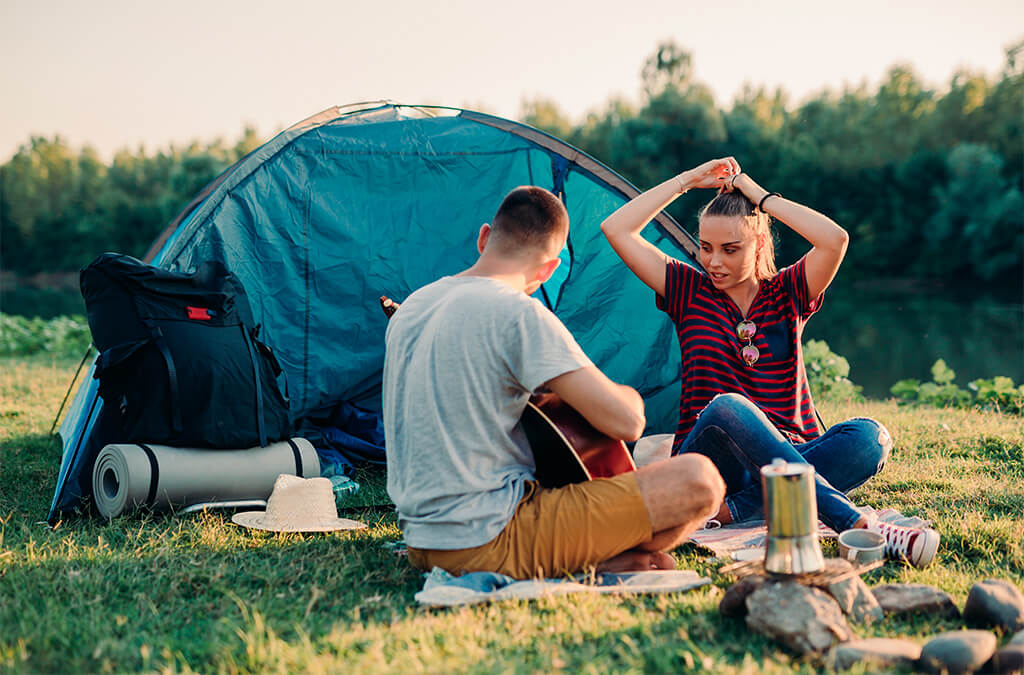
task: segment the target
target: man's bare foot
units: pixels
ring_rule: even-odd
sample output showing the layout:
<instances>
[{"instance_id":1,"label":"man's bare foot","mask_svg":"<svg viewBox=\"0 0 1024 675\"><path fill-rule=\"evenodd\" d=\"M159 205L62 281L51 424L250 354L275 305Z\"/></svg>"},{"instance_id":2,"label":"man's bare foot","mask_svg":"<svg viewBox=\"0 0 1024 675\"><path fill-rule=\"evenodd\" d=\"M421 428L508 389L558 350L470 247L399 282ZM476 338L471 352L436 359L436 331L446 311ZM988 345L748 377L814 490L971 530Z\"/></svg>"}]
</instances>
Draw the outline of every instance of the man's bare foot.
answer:
<instances>
[{"instance_id":1,"label":"man's bare foot","mask_svg":"<svg viewBox=\"0 0 1024 675\"><path fill-rule=\"evenodd\" d=\"M622 553L597 565L595 571L612 573L657 570L673 570L676 566L676 560L669 554L661 551L649 552L632 549Z\"/></svg>"}]
</instances>

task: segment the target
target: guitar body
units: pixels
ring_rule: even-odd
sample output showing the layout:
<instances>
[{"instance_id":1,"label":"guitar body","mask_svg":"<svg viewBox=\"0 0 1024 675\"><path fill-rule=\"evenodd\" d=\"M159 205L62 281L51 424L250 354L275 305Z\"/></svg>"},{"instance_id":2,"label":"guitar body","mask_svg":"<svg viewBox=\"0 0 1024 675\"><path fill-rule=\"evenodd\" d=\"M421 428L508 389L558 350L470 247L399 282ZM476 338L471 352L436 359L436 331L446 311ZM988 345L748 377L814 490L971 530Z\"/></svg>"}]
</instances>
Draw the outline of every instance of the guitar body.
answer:
<instances>
[{"instance_id":1,"label":"guitar body","mask_svg":"<svg viewBox=\"0 0 1024 675\"><path fill-rule=\"evenodd\" d=\"M597 430L581 415L552 392L532 395L520 419L534 455L537 479L544 488L555 488L596 478L609 477L636 470L636 465L623 441L612 439Z\"/></svg>"},{"instance_id":2,"label":"guitar body","mask_svg":"<svg viewBox=\"0 0 1024 675\"><path fill-rule=\"evenodd\" d=\"M535 459L537 480L544 488L555 488L592 479L609 477L636 470L636 464L623 441L610 438L594 428L586 419L551 391L532 395L520 419ZM389 320L401 305L386 296L380 296L380 306Z\"/></svg>"}]
</instances>

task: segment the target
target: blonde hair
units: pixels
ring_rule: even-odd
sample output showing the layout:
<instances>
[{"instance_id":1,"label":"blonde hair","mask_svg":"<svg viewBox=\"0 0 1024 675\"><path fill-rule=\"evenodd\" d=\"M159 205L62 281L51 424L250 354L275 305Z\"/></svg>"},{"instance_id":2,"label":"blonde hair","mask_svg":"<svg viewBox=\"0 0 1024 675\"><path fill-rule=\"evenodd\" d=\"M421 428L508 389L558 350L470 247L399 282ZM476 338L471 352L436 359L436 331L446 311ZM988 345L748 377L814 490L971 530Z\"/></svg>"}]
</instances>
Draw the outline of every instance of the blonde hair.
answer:
<instances>
[{"instance_id":1,"label":"blonde hair","mask_svg":"<svg viewBox=\"0 0 1024 675\"><path fill-rule=\"evenodd\" d=\"M772 278L777 272L775 261L774 239L771 224L771 217L766 213L757 210L754 204L738 191L720 193L700 210L698 220L708 216L738 217L742 219L746 228L753 232L757 241L763 238L764 244L756 252L754 277L759 281Z\"/></svg>"}]
</instances>

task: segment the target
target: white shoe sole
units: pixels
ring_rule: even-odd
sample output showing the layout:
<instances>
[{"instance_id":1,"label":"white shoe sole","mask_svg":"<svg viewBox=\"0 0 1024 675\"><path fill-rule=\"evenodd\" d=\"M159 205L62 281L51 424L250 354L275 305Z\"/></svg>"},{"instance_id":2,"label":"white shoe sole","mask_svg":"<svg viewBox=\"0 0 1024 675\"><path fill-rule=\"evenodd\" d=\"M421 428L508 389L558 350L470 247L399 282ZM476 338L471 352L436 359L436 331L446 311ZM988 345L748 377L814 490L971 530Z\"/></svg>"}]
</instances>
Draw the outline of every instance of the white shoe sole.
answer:
<instances>
[{"instance_id":1,"label":"white shoe sole","mask_svg":"<svg viewBox=\"0 0 1024 675\"><path fill-rule=\"evenodd\" d=\"M935 558L941 538L937 531L930 529L924 529L918 537L920 545L920 554L916 557L916 561L910 561L914 566L919 568L923 568L929 565ZM923 535L923 541L920 540Z\"/></svg>"}]
</instances>

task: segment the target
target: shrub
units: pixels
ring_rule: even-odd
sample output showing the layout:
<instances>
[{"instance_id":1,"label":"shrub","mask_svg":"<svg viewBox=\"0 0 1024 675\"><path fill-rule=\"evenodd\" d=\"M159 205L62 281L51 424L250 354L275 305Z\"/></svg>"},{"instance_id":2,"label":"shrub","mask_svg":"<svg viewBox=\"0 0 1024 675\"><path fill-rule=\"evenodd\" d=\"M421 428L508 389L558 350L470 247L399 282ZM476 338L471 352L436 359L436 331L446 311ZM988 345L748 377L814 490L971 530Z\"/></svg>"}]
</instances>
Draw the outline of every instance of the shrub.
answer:
<instances>
[{"instance_id":1,"label":"shrub","mask_svg":"<svg viewBox=\"0 0 1024 675\"><path fill-rule=\"evenodd\" d=\"M998 376L991 379L978 379L968 383L968 389L975 392L976 402L983 408L992 409L1003 412L1010 412L1018 414L1024 414L1024 384L1015 387L1012 378L1002 376Z\"/></svg>"},{"instance_id":2,"label":"shrub","mask_svg":"<svg viewBox=\"0 0 1024 675\"><path fill-rule=\"evenodd\" d=\"M848 379L850 369L849 362L843 357L832 352L824 340L809 340L804 346L804 359L809 385L813 394L818 398L841 401L862 400L862 388Z\"/></svg>"},{"instance_id":3,"label":"shrub","mask_svg":"<svg viewBox=\"0 0 1024 675\"><path fill-rule=\"evenodd\" d=\"M949 368L943 359L938 359L932 367L932 381L923 383L916 379L907 379L898 381L891 387L890 392L903 403L927 405L938 407L952 407L965 408L973 406L984 409L1020 414L1024 413L1024 385L1017 387L1009 377L1000 376L990 379L978 379L969 383L966 390L954 384L955 372Z\"/></svg>"},{"instance_id":4,"label":"shrub","mask_svg":"<svg viewBox=\"0 0 1024 675\"><path fill-rule=\"evenodd\" d=\"M0 356L25 356L41 353L46 353L58 357L80 357L91 343L91 336L86 320L82 316L60 317L48 320L37 318L27 318L19 316L0 314Z\"/></svg>"}]
</instances>

